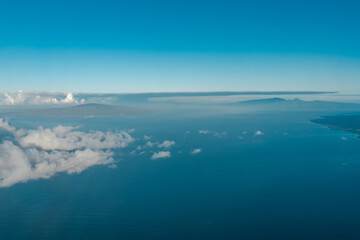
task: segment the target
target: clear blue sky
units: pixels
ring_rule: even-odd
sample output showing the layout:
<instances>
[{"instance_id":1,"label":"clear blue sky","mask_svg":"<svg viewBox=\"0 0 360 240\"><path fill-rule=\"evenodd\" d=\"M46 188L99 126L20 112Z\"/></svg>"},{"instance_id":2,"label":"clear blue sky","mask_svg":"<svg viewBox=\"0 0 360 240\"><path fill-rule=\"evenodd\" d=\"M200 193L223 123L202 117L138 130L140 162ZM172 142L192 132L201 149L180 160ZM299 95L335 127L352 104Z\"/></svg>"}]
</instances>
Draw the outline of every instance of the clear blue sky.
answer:
<instances>
[{"instance_id":1,"label":"clear blue sky","mask_svg":"<svg viewBox=\"0 0 360 240\"><path fill-rule=\"evenodd\" d=\"M35 1L0 0L0 91L37 90L88 92L198 91L237 90L241 91L252 90L336 90L344 92L360 93L360 1L307 0L295 1L215 1L209 0L125 1L89 0Z\"/></svg>"}]
</instances>

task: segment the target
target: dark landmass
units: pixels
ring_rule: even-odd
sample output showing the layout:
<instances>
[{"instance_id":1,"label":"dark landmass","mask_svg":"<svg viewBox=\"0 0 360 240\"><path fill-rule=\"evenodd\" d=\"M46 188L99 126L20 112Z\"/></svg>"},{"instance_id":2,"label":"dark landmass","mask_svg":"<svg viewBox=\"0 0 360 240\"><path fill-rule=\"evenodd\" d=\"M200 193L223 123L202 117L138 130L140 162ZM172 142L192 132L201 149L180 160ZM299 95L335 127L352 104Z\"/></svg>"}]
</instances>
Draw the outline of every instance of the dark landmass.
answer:
<instances>
[{"instance_id":1,"label":"dark landmass","mask_svg":"<svg viewBox=\"0 0 360 240\"><path fill-rule=\"evenodd\" d=\"M360 110L360 104L352 103L333 102L323 101L304 101L297 98L291 100L280 98L271 98L267 99L263 99L244 101L238 102L234 104L242 107L253 108L259 110L283 110L290 111L288 110L299 111L299 110L306 111L354 111Z\"/></svg>"},{"instance_id":2,"label":"dark landmass","mask_svg":"<svg viewBox=\"0 0 360 240\"><path fill-rule=\"evenodd\" d=\"M326 126L330 128L331 129L345 131L353 133L360 134L360 115L343 115L339 116L326 116L319 119L312 120L312 122Z\"/></svg>"},{"instance_id":3,"label":"dark landmass","mask_svg":"<svg viewBox=\"0 0 360 240\"><path fill-rule=\"evenodd\" d=\"M67 118L74 118L105 117L115 117L136 115L143 114L149 112L149 111L141 109L119 106L103 104L89 103L91 104L84 104L68 107L47 108L43 109L26 109L9 112L5 113L6 115L11 116L19 116L42 117Z\"/></svg>"}]
</instances>

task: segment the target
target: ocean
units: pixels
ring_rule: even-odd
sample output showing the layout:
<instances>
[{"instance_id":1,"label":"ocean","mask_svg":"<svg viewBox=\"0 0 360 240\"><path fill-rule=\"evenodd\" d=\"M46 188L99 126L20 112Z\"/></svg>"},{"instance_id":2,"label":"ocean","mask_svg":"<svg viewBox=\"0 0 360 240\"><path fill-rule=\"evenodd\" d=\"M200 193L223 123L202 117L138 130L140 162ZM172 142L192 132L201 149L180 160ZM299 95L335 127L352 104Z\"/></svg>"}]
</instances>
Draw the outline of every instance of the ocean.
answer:
<instances>
[{"instance_id":1,"label":"ocean","mask_svg":"<svg viewBox=\"0 0 360 240\"><path fill-rule=\"evenodd\" d=\"M333 130L310 121L315 118L332 113L302 112L269 112L201 114L196 110L184 112L174 110L132 117L71 119L52 119L29 117L16 117L9 119L14 127L35 129L39 126L51 128L61 124L65 126L78 126L81 131L97 130L102 131L127 129L135 140L126 148L114 150L114 164L93 166L79 173L69 174L61 172L47 179L31 180L0 189L0 239L197 239L360 239L360 140L356 134ZM151 159L153 154L161 149L157 146L146 146L146 142L160 143L166 140L175 141L167 150L171 153L170 157Z\"/></svg>"}]
</instances>

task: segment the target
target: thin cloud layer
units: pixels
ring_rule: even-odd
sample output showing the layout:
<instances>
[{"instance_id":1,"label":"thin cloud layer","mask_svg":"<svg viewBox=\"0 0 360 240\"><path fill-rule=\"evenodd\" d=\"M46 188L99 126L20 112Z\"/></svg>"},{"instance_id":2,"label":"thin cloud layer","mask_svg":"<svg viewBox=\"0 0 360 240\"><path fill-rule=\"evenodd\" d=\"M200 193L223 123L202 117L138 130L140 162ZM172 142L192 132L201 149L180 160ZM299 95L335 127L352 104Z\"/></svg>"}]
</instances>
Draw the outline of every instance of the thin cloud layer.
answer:
<instances>
[{"instance_id":1,"label":"thin cloud layer","mask_svg":"<svg viewBox=\"0 0 360 240\"><path fill-rule=\"evenodd\" d=\"M22 129L18 130L8 124L8 122L0 118L0 129L7 132L13 136L13 140L5 140L0 143L0 187L7 187L20 182L25 182L32 179L48 178L59 172L74 173L79 173L91 166L108 164L113 162L113 155L112 148L124 148L134 140L127 132L92 132L88 133L79 131L74 131L74 127L65 127L61 126L51 129L40 128L36 130L26 130Z\"/></svg>"},{"instance_id":2,"label":"thin cloud layer","mask_svg":"<svg viewBox=\"0 0 360 240\"><path fill-rule=\"evenodd\" d=\"M73 104L84 103L84 99L80 99L80 100L75 98L72 93L63 94L59 93L36 92L28 92L20 91L16 93L0 93L0 105L35 105L58 104Z\"/></svg>"}]
</instances>

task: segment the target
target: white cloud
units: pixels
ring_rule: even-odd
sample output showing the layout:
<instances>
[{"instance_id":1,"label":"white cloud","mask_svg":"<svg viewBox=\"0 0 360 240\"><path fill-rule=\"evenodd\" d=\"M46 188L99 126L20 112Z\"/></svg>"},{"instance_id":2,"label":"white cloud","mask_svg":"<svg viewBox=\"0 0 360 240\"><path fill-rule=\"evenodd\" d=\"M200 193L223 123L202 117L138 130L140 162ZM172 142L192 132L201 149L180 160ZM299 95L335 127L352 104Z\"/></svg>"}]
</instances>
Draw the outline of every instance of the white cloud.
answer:
<instances>
[{"instance_id":1,"label":"white cloud","mask_svg":"<svg viewBox=\"0 0 360 240\"><path fill-rule=\"evenodd\" d=\"M112 153L108 151L93 150L88 148L71 152L65 151L41 151L34 148L23 149L9 141L4 141L0 146L0 187L7 187L19 182L25 182L32 179L49 178L58 172L79 173L91 166L105 164L113 162Z\"/></svg>"},{"instance_id":2,"label":"white cloud","mask_svg":"<svg viewBox=\"0 0 360 240\"><path fill-rule=\"evenodd\" d=\"M10 126L8 122L1 118L0 119L0 129L6 130L6 131L10 132L14 132L16 131L15 127Z\"/></svg>"},{"instance_id":3,"label":"white cloud","mask_svg":"<svg viewBox=\"0 0 360 240\"><path fill-rule=\"evenodd\" d=\"M146 140L150 140L151 138L151 136L144 135L144 139Z\"/></svg>"},{"instance_id":4,"label":"white cloud","mask_svg":"<svg viewBox=\"0 0 360 240\"><path fill-rule=\"evenodd\" d=\"M154 146L155 143L150 141L149 140L146 144L146 146L150 147Z\"/></svg>"},{"instance_id":5,"label":"white cloud","mask_svg":"<svg viewBox=\"0 0 360 240\"><path fill-rule=\"evenodd\" d=\"M227 136L227 132L223 131L224 132L217 132L213 135L216 137L222 138Z\"/></svg>"},{"instance_id":6,"label":"white cloud","mask_svg":"<svg viewBox=\"0 0 360 240\"><path fill-rule=\"evenodd\" d=\"M64 93L34 92L29 92L19 91L16 93L0 93L0 105L32 105L55 104L74 104L83 103L86 101L83 99L79 100L74 97L72 93L62 94Z\"/></svg>"},{"instance_id":7,"label":"white cloud","mask_svg":"<svg viewBox=\"0 0 360 240\"><path fill-rule=\"evenodd\" d=\"M261 135L265 134L261 131L259 130L255 132L255 135Z\"/></svg>"},{"instance_id":8,"label":"white cloud","mask_svg":"<svg viewBox=\"0 0 360 240\"><path fill-rule=\"evenodd\" d=\"M79 173L91 166L108 164L113 162L113 152L109 149L116 148L125 148L133 139L128 133L124 132L103 132L97 131L86 133L88 132L74 131L74 127L65 127L60 125L52 129L45 129L41 127L36 130L17 130L9 125L7 121L0 119L0 128L13 134L14 140L12 141L7 140L0 143L0 187L7 187L19 182L25 182L32 179L48 178L59 172L75 173Z\"/></svg>"},{"instance_id":9,"label":"white cloud","mask_svg":"<svg viewBox=\"0 0 360 240\"><path fill-rule=\"evenodd\" d=\"M199 130L198 133L201 134L207 134L210 132L207 130Z\"/></svg>"},{"instance_id":10,"label":"white cloud","mask_svg":"<svg viewBox=\"0 0 360 240\"><path fill-rule=\"evenodd\" d=\"M93 149L101 149L122 148L127 146L134 139L126 132L109 132L111 131L106 132L94 131L89 133L78 131L74 131L74 127L65 127L60 125L52 129L45 129L40 127L36 130L28 130L25 136L20 137L18 140L21 147L29 148L30 147L36 148L44 150L72 150L85 148L87 147Z\"/></svg>"},{"instance_id":11,"label":"white cloud","mask_svg":"<svg viewBox=\"0 0 360 240\"><path fill-rule=\"evenodd\" d=\"M165 140L164 142L158 145L158 147L168 148L173 145L175 145L175 141L173 141Z\"/></svg>"},{"instance_id":12,"label":"white cloud","mask_svg":"<svg viewBox=\"0 0 360 240\"><path fill-rule=\"evenodd\" d=\"M160 151L158 152L153 154L151 158L153 160L155 160L161 158L167 158L171 156L171 153L168 151Z\"/></svg>"},{"instance_id":13,"label":"white cloud","mask_svg":"<svg viewBox=\"0 0 360 240\"><path fill-rule=\"evenodd\" d=\"M198 148L199 149L195 149L191 151L191 154L194 154L192 155L197 154L202 152L202 149Z\"/></svg>"}]
</instances>

